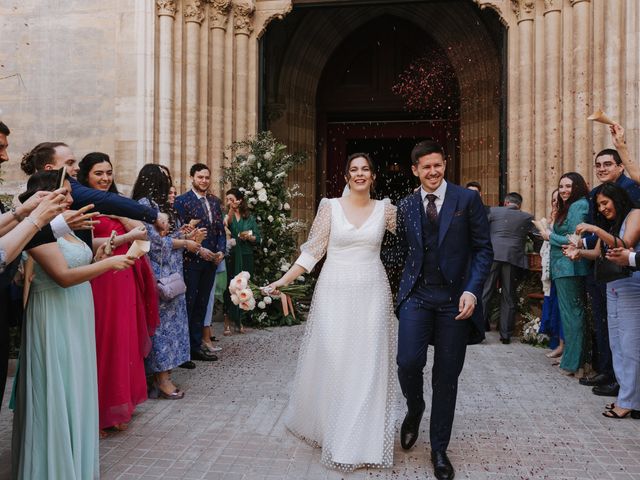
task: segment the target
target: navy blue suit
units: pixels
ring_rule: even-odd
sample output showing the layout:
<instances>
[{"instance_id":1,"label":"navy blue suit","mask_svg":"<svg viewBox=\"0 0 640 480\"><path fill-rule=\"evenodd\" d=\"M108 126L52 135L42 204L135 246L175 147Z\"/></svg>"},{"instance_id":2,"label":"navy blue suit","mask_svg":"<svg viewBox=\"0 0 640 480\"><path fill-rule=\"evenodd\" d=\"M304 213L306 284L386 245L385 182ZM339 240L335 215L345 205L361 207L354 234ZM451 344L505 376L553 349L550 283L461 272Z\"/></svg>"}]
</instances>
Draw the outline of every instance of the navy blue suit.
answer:
<instances>
[{"instance_id":1,"label":"navy blue suit","mask_svg":"<svg viewBox=\"0 0 640 480\"><path fill-rule=\"evenodd\" d=\"M467 344L480 342L485 337L481 302L484 283L489 273L493 259L489 225L484 207L477 192L448 183L442 206L436 224L427 219L420 191L415 192L401 201L398 207L397 232L399 255L404 267L397 298L396 313L399 319L398 352L397 357L399 380L410 412L415 412L424 406L423 393L423 373L429 344L434 344L434 363L432 371L433 390L430 432L431 450L446 450L449 442L455 409L458 377L463 367ZM459 300L464 290L473 293L479 301L471 319L457 320Z\"/></svg>"},{"instance_id":2,"label":"navy blue suit","mask_svg":"<svg viewBox=\"0 0 640 480\"><path fill-rule=\"evenodd\" d=\"M595 282L592 269L586 280L587 295L591 298L595 335L595 342L593 346L594 365L597 372L606 375L613 383L615 379L609 342L606 297L606 284ZM625 190L633 202L636 208L640 207L640 185L622 173L614 183ZM593 223L596 209L595 196L599 186L590 192L589 213L588 223ZM585 237L586 246L591 249L595 248L598 237L594 234Z\"/></svg>"},{"instance_id":3,"label":"navy blue suit","mask_svg":"<svg viewBox=\"0 0 640 480\"><path fill-rule=\"evenodd\" d=\"M187 312L189 320L190 342L192 351L200 351L202 340L202 329L209 299L215 278L216 265L212 261L207 261L196 255L185 250L184 257L184 278L187 289L186 294ZM208 193L206 197L212 216L211 222L205 207L192 190L176 198L174 207L182 223L187 224L193 219L199 219L200 221L196 228L207 228L207 235L201 245L214 253L226 251L226 239L220 202L217 197Z\"/></svg>"}]
</instances>

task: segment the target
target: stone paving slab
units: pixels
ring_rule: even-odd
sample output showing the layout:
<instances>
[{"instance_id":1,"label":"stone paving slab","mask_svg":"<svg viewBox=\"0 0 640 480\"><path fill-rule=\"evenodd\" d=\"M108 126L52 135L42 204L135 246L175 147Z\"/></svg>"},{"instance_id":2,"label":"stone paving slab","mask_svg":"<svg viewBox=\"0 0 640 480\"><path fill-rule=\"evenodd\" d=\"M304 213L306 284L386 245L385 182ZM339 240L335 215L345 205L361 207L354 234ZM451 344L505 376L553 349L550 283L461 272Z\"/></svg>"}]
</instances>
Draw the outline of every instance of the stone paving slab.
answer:
<instances>
[{"instance_id":1,"label":"stone paving slab","mask_svg":"<svg viewBox=\"0 0 640 480\"><path fill-rule=\"evenodd\" d=\"M312 480L413 479L433 478L428 452L428 409L422 422L419 441L410 452L403 452L396 437L394 468L386 470L360 470L348 475L330 470L319 464L320 452L286 432L282 419L295 366L298 347L304 326L267 330L254 330L247 334L222 337L220 361L209 363L199 362L196 370L175 370L173 379L187 392L183 401L149 400L138 408L127 432L117 433L100 442L102 479ZM640 419L609 420L600 415L610 398L594 396L574 379L562 376L544 355L545 350L518 343L503 346L493 332L483 344L469 347L465 367L461 376L456 416L449 453L459 479L485 480L550 479L640 480ZM11 415L6 407L0 414L0 480L9 478ZM396 403L398 429L405 410L399 397ZM430 389L429 376L424 387ZM428 367L433 363L430 352Z\"/></svg>"}]
</instances>

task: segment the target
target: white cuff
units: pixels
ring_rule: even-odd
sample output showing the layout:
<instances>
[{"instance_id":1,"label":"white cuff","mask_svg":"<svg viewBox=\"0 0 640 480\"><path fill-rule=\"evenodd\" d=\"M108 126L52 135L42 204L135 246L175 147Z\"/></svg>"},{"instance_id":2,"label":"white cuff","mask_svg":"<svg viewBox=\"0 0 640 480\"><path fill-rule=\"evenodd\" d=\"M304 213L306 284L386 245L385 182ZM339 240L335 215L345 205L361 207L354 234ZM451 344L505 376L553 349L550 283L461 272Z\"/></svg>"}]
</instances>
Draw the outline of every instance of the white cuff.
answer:
<instances>
[{"instance_id":1,"label":"white cuff","mask_svg":"<svg viewBox=\"0 0 640 480\"><path fill-rule=\"evenodd\" d=\"M476 306L477 304L477 299L476 295L469 291L465 291L462 293L467 293L471 295L474 299Z\"/></svg>"},{"instance_id":2,"label":"white cuff","mask_svg":"<svg viewBox=\"0 0 640 480\"><path fill-rule=\"evenodd\" d=\"M636 252L630 252L629 257L629 265L632 267L636 267Z\"/></svg>"},{"instance_id":3,"label":"white cuff","mask_svg":"<svg viewBox=\"0 0 640 480\"><path fill-rule=\"evenodd\" d=\"M72 230L68 226L62 214L58 214L50 223L51 228L53 234L56 239L63 237L64 235L72 233Z\"/></svg>"},{"instance_id":4,"label":"white cuff","mask_svg":"<svg viewBox=\"0 0 640 480\"><path fill-rule=\"evenodd\" d=\"M307 273L310 273L318 262L312 255L308 253L303 251L296 261L294 263L299 265L305 269Z\"/></svg>"}]
</instances>

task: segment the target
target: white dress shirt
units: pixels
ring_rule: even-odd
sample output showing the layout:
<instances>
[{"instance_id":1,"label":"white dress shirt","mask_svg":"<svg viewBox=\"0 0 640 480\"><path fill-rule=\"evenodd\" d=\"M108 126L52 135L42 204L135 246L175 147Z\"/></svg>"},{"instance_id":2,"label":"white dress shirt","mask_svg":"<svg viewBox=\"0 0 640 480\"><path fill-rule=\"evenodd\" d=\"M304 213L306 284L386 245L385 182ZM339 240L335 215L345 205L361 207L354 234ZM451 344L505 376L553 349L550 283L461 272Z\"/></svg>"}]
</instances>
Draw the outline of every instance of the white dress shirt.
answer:
<instances>
[{"instance_id":1,"label":"white dress shirt","mask_svg":"<svg viewBox=\"0 0 640 480\"><path fill-rule=\"evenodd\" d=\"M209 221L209 223L213 223L213 218L209 203L207 199L206 200L206 195L203 195L198 192L194 189L192 189L193 192L197 197L200 201L204 197L206 201L204 203Z\"/></svg>"},{"instance_id":2,"label":"white dress shirt","mask_svg":"<svg viewBox=\"0 0 640 480\"><path fill-rule=\"evenodd\" d=\"M428 193L432 193L436 196L435 203L438 214L439 214L441 209L444 202L444 198L446 193L447 185L447 181L443 180L439 187L433 192L428 192L423 189L425 188L421 186L420 190L423 204L425 209L428 202L427 197Z\"/></svg>"}]
</instances>

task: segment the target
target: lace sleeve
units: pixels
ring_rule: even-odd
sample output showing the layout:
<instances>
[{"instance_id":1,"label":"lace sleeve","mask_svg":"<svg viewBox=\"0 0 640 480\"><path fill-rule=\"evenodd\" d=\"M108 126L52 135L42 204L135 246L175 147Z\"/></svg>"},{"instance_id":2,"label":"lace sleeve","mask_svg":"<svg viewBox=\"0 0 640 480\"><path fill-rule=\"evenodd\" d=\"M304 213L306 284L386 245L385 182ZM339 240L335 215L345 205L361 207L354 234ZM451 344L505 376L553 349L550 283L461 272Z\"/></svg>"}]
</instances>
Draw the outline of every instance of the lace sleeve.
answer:
<instances>
[{"instance_id":1,"label":"lace sleeve","mask_svg":"<svg viewBox=\"0 0 640 480\"><path fill-rule=\"evenodd\" d=\"M396 233L397 217L397 207L392 204L391 203L390 199L384 199L385 217L385 229L394 234Z\"/></svg>"},{"instance_id":2,"label":"lace sleeve","mask_svg":"<svg viewBox=\"0 0 640 480\"><path fill-rule=\"evenodd\" d=\"M316 264L326 254L331 228L331 202L327 199L323 199L320 204L309 234L307 241L301 247L301 254L298 258L295 263L301 266L308 272L312 271Z\"/></svg>"}]
</instances>

